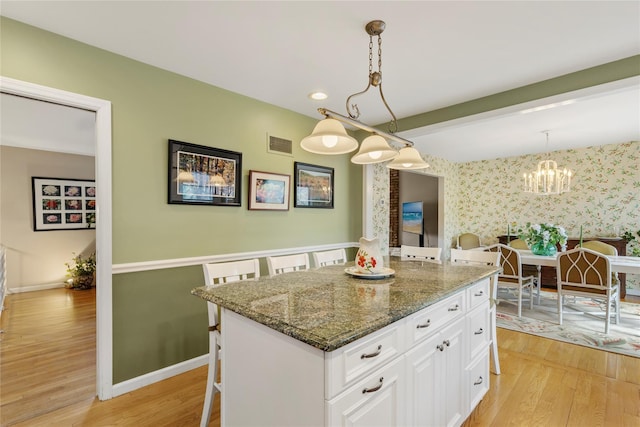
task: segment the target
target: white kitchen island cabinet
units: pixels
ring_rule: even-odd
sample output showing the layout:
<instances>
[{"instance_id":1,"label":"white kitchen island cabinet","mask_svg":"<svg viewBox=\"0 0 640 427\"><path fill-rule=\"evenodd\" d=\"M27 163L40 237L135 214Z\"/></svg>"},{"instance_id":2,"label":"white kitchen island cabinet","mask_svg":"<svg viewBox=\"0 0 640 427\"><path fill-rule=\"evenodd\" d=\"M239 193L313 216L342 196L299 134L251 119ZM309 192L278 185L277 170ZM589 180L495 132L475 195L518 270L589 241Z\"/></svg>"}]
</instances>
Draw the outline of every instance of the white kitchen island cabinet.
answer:
<instances>
[{"instance_id":1,"label":"white kitchen island cabinet","mask_svg":"<svg viewBox=\"0 0 640 427\"><path fill-rule=\"evenodd\" d=\"M345 266L333 266L235 285L193 289L193 294L222 305L221 426L426 426L461 425L488 389L489 353L488 337L489 295L489 278L498 272L495 268L391 260L390 267L396 271L395 276L382 280L357 279L343 273Z\"/></svg>"}]
</instances>

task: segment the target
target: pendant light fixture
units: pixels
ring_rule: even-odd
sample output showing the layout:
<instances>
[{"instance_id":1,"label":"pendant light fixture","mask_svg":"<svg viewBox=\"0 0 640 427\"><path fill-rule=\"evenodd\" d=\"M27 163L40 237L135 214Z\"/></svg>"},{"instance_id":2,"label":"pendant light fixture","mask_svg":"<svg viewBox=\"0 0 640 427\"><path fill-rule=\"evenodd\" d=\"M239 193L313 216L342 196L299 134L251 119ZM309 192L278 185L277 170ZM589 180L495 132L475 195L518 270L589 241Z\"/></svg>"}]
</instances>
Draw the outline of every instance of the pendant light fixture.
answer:
<instances>
[{"instance_id":1,"label":"pendant light fixture","mask_svg":"<svg viewBox=\"0 0 640 427\"><path fill-rule=\"evenodd\" d=\"M320 121L314 129L312 134L302 139L301 147L307 151L318 154L343 154L353 151L358 148L358 143L355 139L348 135L342 123L347 124L362 130L372 133L372 135L364 139L358 152L352 157L351 161L356 164L373 164L395 159L386 166L395 169L422 169L430 167L422 158L412 142L395 135L397 128L397 121L396 117L385 100L382 88L382 44L381 35L386 26L385 22L380 20L368 22L364 29L369 35L369 68L368 85L363 91L352 94L346 99L346 108L348 117L323 108L317 110L326 118ZM378 87L381 99L391 116L389 124L389 133L376 129L357 120L361 114L356 103L351 104L351 98L365 93L372 87ZM377 36L377 45L378 67L377 71L373 71L373 36ZM389 145L389 141L401 144L403 148L398 152Z\"/></svg>"},{"instance_id":2,"label":"pendant light fixture","mask_svg":"<svg viewBox=\"0 0 640 427\"><path fill-rule=\"evenodd\" d=\"M545 195L559 194L565 192L569 192L571 183L572 171L565 168L560 170L555 161L549 159L538 162L538 169L529 173L524 173L524 191L530 193ZM549 153L549 131L543 131L546 135L546 145L547 153Z\"/></svg>"}]
</instances>

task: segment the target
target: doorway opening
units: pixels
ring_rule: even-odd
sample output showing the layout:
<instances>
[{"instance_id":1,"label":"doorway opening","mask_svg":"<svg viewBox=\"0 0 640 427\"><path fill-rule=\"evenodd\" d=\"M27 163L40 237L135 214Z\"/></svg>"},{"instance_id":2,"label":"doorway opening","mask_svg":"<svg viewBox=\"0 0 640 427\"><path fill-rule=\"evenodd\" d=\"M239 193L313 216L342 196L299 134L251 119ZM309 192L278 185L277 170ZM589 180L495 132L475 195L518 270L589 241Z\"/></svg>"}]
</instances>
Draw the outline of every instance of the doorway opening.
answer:
<instances>
[{"instance_id":1,"label":"doorway opening","mask_svg":"<svg viewBox=\"0 0 640 427\"><path fill-rule=\"evenodd\" d=\"M113 383L112 368L112 230L111 147L112 143L111 132L111 102L100 99L0 76L0 92L82 109L95 112L96 116L95 149L95 175L97 191L96 228L97 277L96 300L96 392L100 400L111 399Z\"/></svg>"},{"instance_id":2,"label":"doorway opening","mask_svg":"<svg viewBox=\"0 0 640 427\"><path fill-rule=\"evenodd\" d=\"M389 207L390 224L389 229L389 247L398 247L402 245L432 247L443 247L444 239L444 205L442 201L443 187L443 178L426 174L407 171L390 170ZM415 211L418 206L420 212L403 212L408 210ZM416 220L420 224L413 224ZM413 221L409 226L408 221Z\"/></svg>"}]
</instances>

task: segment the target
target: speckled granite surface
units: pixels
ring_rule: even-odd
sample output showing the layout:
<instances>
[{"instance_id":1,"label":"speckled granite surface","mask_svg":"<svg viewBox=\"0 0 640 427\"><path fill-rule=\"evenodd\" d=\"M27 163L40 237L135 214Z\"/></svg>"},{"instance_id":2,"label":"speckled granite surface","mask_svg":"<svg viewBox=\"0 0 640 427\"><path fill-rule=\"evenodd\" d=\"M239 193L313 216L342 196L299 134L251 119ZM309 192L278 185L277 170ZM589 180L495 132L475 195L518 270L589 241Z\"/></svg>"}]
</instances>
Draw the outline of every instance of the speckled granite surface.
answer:
<instances>
[{"instance_id":1,"label":"speckled granite surface","mask_svg":"<svg viewBox=\"0 0 640 427\"><path fill-rule=\"evenodd\" d=\"M271 278L262 276L258 281L237 282L215 287L201 287L193 289L191 293L322 350L332 351L424 308L496 272L496 268L464 265L452 265L448 262L440 264L415 261L400 261L394 257L384 264L395 270L395 276L377 280L355 278L345 273L345 267L353 267L353 262L301 272L288 273Z\"/></svg>"}]
</instances>

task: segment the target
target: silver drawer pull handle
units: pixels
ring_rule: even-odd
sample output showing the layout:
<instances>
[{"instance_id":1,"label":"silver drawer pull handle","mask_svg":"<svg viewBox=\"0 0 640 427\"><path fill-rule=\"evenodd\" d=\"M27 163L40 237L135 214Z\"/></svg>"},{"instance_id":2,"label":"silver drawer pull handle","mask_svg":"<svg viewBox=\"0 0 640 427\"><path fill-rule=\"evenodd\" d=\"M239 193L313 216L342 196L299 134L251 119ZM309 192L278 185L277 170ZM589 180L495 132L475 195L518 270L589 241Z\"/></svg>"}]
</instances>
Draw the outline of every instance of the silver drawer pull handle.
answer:
<instances>
[{"instance_id":1,"label":"silver drawer pull handle","mask_svg":"<svg viewBox=\"0 0 640 427\"><path fill-rule=\"evenodd\" d=\"M448 311L457 311L460 307L457 303L455 306L448 309Z\"/></svg>"},{"instance_id":2,"label":"silver drawer pull handle","mask_svg":"<svg viewBox=\"0 0 640 427\"><path fill-rule=\"evenodd\" d=\"M476 335L479 335L483 333L483 331L484 333L483 328L481 328L477 331L473 333Z\"/></svg>"},{"instance_id":3,"label":"silver drawer pull handle","mask_svg":"<svg viewBox=\"0 0 640 427\"><path fill-rule=\"evenodd\" d=\"M482 290L477 293L473 295L479 297L484 295L483 291Z\"/></svg>"},{"instance_id":4,"label":"silver drawer pull handle","mask_svg":"<svg viewBox=\"0 0 640 427\"><path fill-rule=\"evenodd\" d=\"M426 323L417 325L417 329L426 328L430 326L430 319L428 319Z\"/></svg>"},{"instance_id":5,"label":"silver drawer pull handle","mask_svg":"<svg viewBox=\"0 0 640 427\"><path fill-rule=\"evenodd\" d=\"M444 346L441 344L437 345L436 348L442 352L444 350Z\"/></svg>"},{"instance_id":6,"label":"silver drawer pull handle","mask_svg":"<svg viewBox=\"0 0 640 427\"><path fill-rule=\"evenodd\" d=\"M383 383L383 378L382 376L379 380L380 384L377 386L372 388L366 389L368 388L364 388L362 391L363 394L370 393L378 391L382 387Z\"/></svg>"},{"instance_id":7,"label":"silver drawer pull handle","mask_svg":"<svg viewBox=\"0 0 640 427\"><path fill-rule=\"evenodd\" d=\"M445 345L448 347L450 346L450 341L448 340L444 340L443 343Z\"/></svg>"},{"instance_id":8,"label":"silver drawer pull handle","mask_svg":"<svg viewBox=\"0 0 640 427\"><path fill-rule=\"evenodd\" d=\"M474 385L478 385L482 384L483 380L482 376L480 376L474 383Z\"/></svg>"},{"instance_id":9,"label":"silver drawer pull handle","mask_svg":"<svg viewBox=\"0 0 640 427\"><path fill-rule=\"evenodd\" d=\"M361 355L361 359L370 358L378 356L381 353L382 345L379 345L376 352L375 353L367 354L363 354Z\"/></svg>"}]
</instances>

